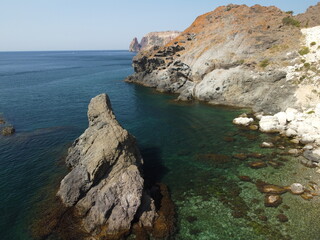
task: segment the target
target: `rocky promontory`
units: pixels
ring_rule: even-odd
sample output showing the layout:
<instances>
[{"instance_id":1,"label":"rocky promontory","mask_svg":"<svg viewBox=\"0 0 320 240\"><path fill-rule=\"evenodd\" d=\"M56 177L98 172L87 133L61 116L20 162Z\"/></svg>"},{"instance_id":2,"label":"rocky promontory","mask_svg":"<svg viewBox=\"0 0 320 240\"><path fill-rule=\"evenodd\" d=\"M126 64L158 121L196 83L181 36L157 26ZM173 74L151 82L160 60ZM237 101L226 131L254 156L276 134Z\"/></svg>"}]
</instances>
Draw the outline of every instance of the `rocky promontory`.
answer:
<instances>
[{"instance_id":1,"label":"rocky promontory","mask_svg":"<svg viewBox=\"0 0 320 240\"><path fill-rule=\"evenodd\" d=\"M175 31L166 31L162 32L151 32L147 34L142 38L140 43L139 43L137 38L134 38L131 43L129 47L129 51L131 52L135 52L144 51L154 48L159 48L164 46L171 41L177 37L180 33L181 32Z\"/></svg>"},{"instance_id":2,"label":"rocky promontory","mask_svg":"<svg viewBox=\"0 0 320 240\"><path fill-rule=\"evenodd\" d=\"M109 99L106 94L101 94L91 100L88 111L89 126L86 130L73 144L68 151L66 162L71 171L62 180L57 194L65 207L74 209L75 217L80 219L80 229L89 237L85 239L119 239L135 230L140 233L143 229L145 234L165 236L172 232L173 228L172 220L173 216L163 215L163 209L168 207L172 209L172 202L168 201L164 205L162 199L168 199L167 192L164 186L154 186L150 189L146 189L142 171L143 160L137 147L135 138L120 126L113 113ZM161 229L156 225L161 221Z\"/></svg>"},{"instance_id":3,"label":"rocky promontory","mask_svg":"<svg viewBox=\"0 0 320 240\"><path fill-rule=\"evenodd\" d=\"M175 39L163 47L139 53L133 60L135 73L125 80L155 88L160 91L180 94L178 100L200 100L215 104L251 107L255 111L263 111L267 113L273 113L284 110L289 107L295 107L299 109L305 109L320 102L320 89L318 78L319 59L314 57L318 55L320 40L317 29L320 21L316 13L320 12L320 4L310 8L306 13L294 17L291 12L285 12L275 7L236 5L220 6L215 10L198 17L195 22Z\"/></svg>"}]
</instances>

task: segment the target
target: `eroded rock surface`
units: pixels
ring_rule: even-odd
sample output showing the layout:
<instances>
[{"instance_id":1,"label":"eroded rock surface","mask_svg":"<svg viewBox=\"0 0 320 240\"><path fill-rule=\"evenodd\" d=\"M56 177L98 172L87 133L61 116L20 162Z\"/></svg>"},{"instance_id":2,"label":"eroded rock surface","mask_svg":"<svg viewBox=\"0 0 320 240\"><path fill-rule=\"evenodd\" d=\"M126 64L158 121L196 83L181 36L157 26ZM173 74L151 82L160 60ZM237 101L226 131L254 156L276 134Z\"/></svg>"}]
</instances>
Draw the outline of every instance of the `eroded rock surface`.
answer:
<instances>
[{"instance_id":1,"label":"eroded rock surface","mask_svg":"<svg viewBox=\"0 0 320 240\"><path fill-rule=\"evenodd\" d=\"M252 107L254 111L263 111L268 114L282 111L289 107L304 107L320 101L318 93L320 89L313 83L317 80L313 76L313 72L309 73L317 63L312 63L301 54L301 50L305 46L310 48L310 54L318 49L318 43L311 48L305 38L306 32L301 30L303 24L299 22L299 18L304 22L312 19L312 25L320 25L320 21L314 13L320 10L319 4L297 18L288 12L284 12L275 7L265 7L258 5L250 7L243 5L230 5L220 7L213 11L200 16L195 20L193 24L175 39L163 47L139 53L132 62L136 73L127 78L127 82L133 82L155 88L160 91L179 93L178 100L188 100L197 99L215 104Z\"/></svg>"},{"instance_id":2,"label":"eroded rock surface","mask_svg":"<svg viewBox=\"0 0 320 240\"><path fill-rule=\"evenodd\" d=\"M158 215L156 212L155 202L148 194L144 187L144 180L142 176L141 169L143 161L136 145L135 138L122 128L114 116L108 96L105 94L101 94L91 100L88 112L89 126L85 132L75 141L69 150L66 162L71 170L69 173L61 182L60 188L57 194L61 199L65 206L70 207L74 207L81 220L82 228L94 238L91 239L116 239L130 231L134 220L137 220L141 226L151 228Z\"/></svg>"}]
</instances>

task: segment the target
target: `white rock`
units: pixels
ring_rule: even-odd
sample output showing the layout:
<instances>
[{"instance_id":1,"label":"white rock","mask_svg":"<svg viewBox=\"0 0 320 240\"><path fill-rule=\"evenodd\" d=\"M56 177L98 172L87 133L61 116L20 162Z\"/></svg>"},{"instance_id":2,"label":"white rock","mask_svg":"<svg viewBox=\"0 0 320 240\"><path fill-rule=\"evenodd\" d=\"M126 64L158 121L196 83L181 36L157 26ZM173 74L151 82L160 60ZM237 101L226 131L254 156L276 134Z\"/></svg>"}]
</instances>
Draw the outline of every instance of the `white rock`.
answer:
<instances>
[{"instance_id":1,"label":"white rock","mask_svg":"<svg viewBox=\"0 0 320 240\"><path fill-rule=\"evenodd\" d=\"M312 150L313 149L313 145L312 144L308 144L304 146L303 149L306 150Z\"/></svg>"},{"instance_id":2,"label":"white rock","mask_svg":"<svg viewBox=\"0 0 320 240\"><path fill-rule=\"evenodd\" d=\"M296 115L298 112L296 109L292 108L288 108L286 111L287 121L289 121L289 122L294 120L296 116Z\"/></svg>"},{"instance_id":3,"label":"white rock","mask_svg":"<svg viewBox=\"0 0 320 240\"><path fill-rule=\"evenodd\" d=\"M290 189L293 194L302 194L304 192L304 188L302 184L298 183L294 183L290 185Z\"/></svg>"},{"instance_id":4,"label":"white rock","mask_svg":"<svg viewBox=\"0 0 320 240\"><path fill-rule=\"evenodd\" d=\"M303 144L307 144L315 142L315 137L316 139L315 135L305 134L303 134L300 140L301 143Z\"/></svg>"},{"instance_id":5,"label":"white rock","mask_svg":"<svg viewBox=\"0 0 320 240\"><path fill-rule=\"evenodd\" d=\"M311 135L315 133L316 133L316 129L312 126L309 124L305 122L302 122L299 126L297 130L297 132L299 136L307 135Z\"/></svg>"},{"instance_id":6,"label":"white rock","mask_svg":"<svg viewBox=\"0 0 320 240\"><path fill-rule=\"evenodd\" d=\"M263 116L263 112L257 112L259 113L255 113L254 115L259 121Z\"/></svg>"},{"instance_id":7,"label":"white rock","mask_svg":"<svg viewBox=\"0 0 320 240\"><path fill-rule=\"evenodd\" d=\"M278 120L279 124L284 126L285 124L286 126L287 120L287 114L284 112L280 112L274 115L274 118L275 116Z\"/></svg>"},{"instance_id":8,"label":"white rock","mask_svg":"<svg viewBox=\"0 0 320 240\"><path fill-rule=\"evenodd\" d=\"M247 126L253 122L254 122L254 119L253 118L241 117L237 117L239 118L235 118L233 121L234 124L239 125Z\"/></svg>"},{"instance_id":9,"label":"white rock","mask_svg":"<svg viewBox=\"0 0 320 240\"><path fill-rule=\"evenodd\" d=\"M273 148L274 146L274 144L270 142L262 142L262 145L261 143L260 147L265 148Z\"/></svg>"},{"instance_id":10,"label":"white rock","mask_svg":"<svg viewBox=\"0 0 320 240\"><path fill-rule=\"evenodd\" d=\"M271 116L263 116L260 121L259 123L260 129L263 132L279 132L283 130L283 126L280 125L277 117Z\"/></svg>"},{"instance_id":11,"label":"white rock","mask_svg":"<svg viewBox=\"0 0 320 240\"><path fill-rule=\"evenodd\" d=\"M297 134L297 133L294 129L288 128L290 129L287 129L285 133L287 137L290 137L298 135Z\"/></svg>"}]
</instances>

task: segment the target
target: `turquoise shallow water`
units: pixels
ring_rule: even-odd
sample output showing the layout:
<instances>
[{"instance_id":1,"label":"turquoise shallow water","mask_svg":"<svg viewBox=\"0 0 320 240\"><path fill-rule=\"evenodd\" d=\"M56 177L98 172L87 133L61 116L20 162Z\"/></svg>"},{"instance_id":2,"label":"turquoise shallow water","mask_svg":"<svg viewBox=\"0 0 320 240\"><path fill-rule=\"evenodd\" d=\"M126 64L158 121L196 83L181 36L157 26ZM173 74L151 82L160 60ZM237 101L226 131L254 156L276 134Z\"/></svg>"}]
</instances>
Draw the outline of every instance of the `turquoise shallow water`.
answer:
<instances>
[{"instance_id":1,"label":"turquoise shallow water","mask_svg":"<svg viewBox=\"0 0 320 240\"><path fill-rule=\"evenodd\" d=\"M82 133L87 126L86 110L90 99L100 93L105 92L110 96L114 111L120 123L134 135L137 139L145 161L145 175L155 181L163 181L168 185L177 208L178 221L176 239L317 239L319 232L315 226L318 222L317 200L307 202L295 196L284 196L284 203L291 208L266 209L263 205L263 195L258 192L254 184L239 181L238 176L245 175L272 183L286 185L296 181L306 183L310 180L316 181L312 171L297 164L296 160L286 157L288 161L279 169L269 167L257 170L248 168L248 163L254 159L242 161L231 157L234 153L263 151L257 146L263 140L271 140L275 137L239 129L232 125L232 119L239 114L240 110L211 106L199 103L188 104L175 102L175 96L155 93L153 90L123 82L124 77L132 73L131 62L133 54L125 51L91 51L86 52L46 52L0 53L0 112L16 129L17 133L11 137L0 137L0 233L1 239L12 239L31 240L29 228L35 209L39 202L46 198L46 192L57 187L54 183L66 173L61 159L72 141ZM288 223L279 223L275 216L283 211L289 218ZM259 214L269 217L267 223L258 219ZM267 154L271 154L272 150L263 150Z\"/></svg>"}]
</instances>

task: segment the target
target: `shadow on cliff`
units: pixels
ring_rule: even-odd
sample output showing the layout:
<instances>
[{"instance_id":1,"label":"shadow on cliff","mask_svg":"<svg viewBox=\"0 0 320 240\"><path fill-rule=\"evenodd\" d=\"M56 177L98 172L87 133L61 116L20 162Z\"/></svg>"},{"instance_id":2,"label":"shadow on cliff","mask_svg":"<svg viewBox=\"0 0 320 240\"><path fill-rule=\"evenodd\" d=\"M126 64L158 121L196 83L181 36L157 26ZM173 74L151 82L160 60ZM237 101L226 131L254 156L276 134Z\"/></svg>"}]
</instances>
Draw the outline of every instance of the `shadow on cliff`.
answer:
<instances>
[{"instance_id":1,"label":"shadow on cliff","mask_svg":"<svg viewBox=\"0 0 320 240\"><path fill-rule=\"evenodd\" d=\"M161 182L165 174L168 173L169 169L165 167L162 160L162 156L160 148L154 147L148 147L144 148L140 148L140 150L142 157L144 161L143 168L143 172L145 180L147 185L153 185L153 184Z\"/></svg>"}]
</instances>

